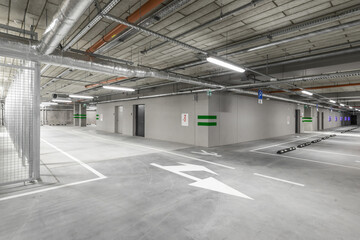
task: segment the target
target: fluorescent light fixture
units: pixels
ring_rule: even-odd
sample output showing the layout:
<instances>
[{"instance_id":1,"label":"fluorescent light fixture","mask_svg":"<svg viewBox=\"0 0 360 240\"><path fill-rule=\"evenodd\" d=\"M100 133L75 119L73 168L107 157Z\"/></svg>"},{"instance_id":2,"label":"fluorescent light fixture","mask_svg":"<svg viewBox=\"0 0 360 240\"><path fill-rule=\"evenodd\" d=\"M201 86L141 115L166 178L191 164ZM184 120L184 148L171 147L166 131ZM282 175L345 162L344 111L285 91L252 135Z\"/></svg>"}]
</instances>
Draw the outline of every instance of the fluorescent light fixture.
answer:
<instances>
[{"instance_id":1,"label":"fluorescent light fixture","mask_svg":"<svg viewBox=\"0 0 360 240\"><path fill-rule=\"evenodd\" d=\"M63 99L54 99L51 101L59 103L71 103L72 101L71 100Z\"/></svg>"},{"instance_id":2,"label":"fluorescent light fixture","mask_svg":"<svg viewBox=\"0 0 360 240\"><path fill-rule=\"evenodd\" d=\"M340 103L340 106L344 107L345 105Z\"/></svg>"},{"instance_id":3,"label":"fluorescent light fixture","mask_svg":"<svg viewBox=\"0 0 360 240\"><path fill-rule=\"evenodd\" d=\"M93 99L94 97L93 96L89 96L77 95L69 95L70 98L74 98L87 99Z\"/></svg>"},{"instance_id":4,"label":"fluorescent light fixture","mask_svg":"<svg viewBox=\"0 0 360 240\"><path fill-rule=\"evenodd\" d=\"M349 106L350 109L353 109L353 107Z\"/></svg>"},{"instance_id":5,"label":"fluorescent light fixture","mask_svg":"<svg viewBox=\"0 0 360 240\"><path fill-rule=\"evenodd\" d=\"M303 90L302 93L308 95L312 96L313 94L313 93Z\"/></svg>"},{"instance_id":6,"label":"fluorescent light fixture","mask_svg":"<svg viewBox=\"0 0 360 240\"><path fill-rule=\"evenodd\" d=\"M41 106L45 106L58 105L58 103L52 102L43 102L39 105Z\"/></svg>"},{"instance_id":7,"label":"fluorescent light fixture","mask_svg":"<svg viewBox=\"0 0 360 240\"><path fill-rule=\"evenodd\" d=\"M135 89L123 87L119 87L107 86L103 86L103 88L113 90L122 91L126 91L131 92L135 91Z\"/></svg>"},{"instance_id":8,"label":"fluorescent light fixture","mask_svg":"<svg viewBox=\"0 0 360 240\"><path fill-rule=\"evenodd\" d=\"M245 72L245 69L242 68L226 62L212 57L207 57L207 61L214 64L230 69L238 72L242 72L241 73Z\"/></svg>"},{"instance_id":9,"label":"fluorescent light fixture","mask_svg":"<svg viewBox=\"0 0 360 240\"><path fill-rule=\"evenodd\" d=\"M333 100L329 100L329 102L334 103L335 103L337 102Z\"/></svg>"}]
</instances>

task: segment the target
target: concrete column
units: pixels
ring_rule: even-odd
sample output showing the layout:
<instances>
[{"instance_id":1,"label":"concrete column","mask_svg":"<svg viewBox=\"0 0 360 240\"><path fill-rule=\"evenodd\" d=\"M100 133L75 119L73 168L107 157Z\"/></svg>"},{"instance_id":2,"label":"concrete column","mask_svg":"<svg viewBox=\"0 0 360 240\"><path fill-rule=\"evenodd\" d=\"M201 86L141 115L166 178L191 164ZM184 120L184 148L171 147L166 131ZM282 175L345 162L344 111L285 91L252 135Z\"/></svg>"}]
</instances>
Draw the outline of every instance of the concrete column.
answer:
<instances>
[{"instance_id":1,"label":"concrete column","mask_svg":"<svg viewBox=\"0 0 360 240\"><path fill-rule=\"evenodd\" d=\"M87 126L86 123L86 117L87 119L86 112L86 104L81 104L79 105L80 115L81 117L79 118L80 122L79 126L81 127L85 127Z\"/></svg>"},{"instance_id":2,"label":"concrete column","mask_svg":"<svg viewBox=\"0 0 360 240\"><path fill-rule=\"evenodd\" d=\"M74 126L80 126L80 120L79 116L80 112L80 105L78 104L74 104Z\"/></svg>"}]
</instances>

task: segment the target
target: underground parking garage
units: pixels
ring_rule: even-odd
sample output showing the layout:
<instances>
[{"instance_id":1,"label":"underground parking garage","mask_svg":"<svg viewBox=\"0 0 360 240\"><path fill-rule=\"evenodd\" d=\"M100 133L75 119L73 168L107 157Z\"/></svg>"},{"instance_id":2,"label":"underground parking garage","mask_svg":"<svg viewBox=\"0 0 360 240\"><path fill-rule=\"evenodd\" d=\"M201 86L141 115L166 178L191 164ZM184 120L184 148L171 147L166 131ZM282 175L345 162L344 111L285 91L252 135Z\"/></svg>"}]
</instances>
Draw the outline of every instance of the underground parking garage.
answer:
<instances>
[{"instance_id":1,"label":"underground parking garage","mask_svg":"<svg viewBox=\"0 0 360 240\"><path fill-rule=\"evenodd\" d=\"M348 239L359 240L360 198L360 1L356 0L221 0L17 0L5 0L0 2L0 239L199 239Z\"/></svg>"}]
</instances>

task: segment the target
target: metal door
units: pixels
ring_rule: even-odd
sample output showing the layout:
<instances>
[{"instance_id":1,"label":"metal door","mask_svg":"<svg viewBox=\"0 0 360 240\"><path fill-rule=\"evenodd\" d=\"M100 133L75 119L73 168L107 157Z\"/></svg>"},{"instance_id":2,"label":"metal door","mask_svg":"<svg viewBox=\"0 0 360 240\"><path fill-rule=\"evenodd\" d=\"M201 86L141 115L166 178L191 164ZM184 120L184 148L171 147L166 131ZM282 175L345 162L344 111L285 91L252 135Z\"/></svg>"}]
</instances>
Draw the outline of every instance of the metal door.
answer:
<instances>
[{"instance_id":1,"label":"metal door","mask_svg":"<svg viewBox=\"0 0 360 240\"><path fill-rule=\"evenodd\" d=\"M295 133L300 133L300 110L296 109L298 110L295 110Z\"/></svg>"},{"instance_id":2,"label":"metal door","mask_svg":"<svg viewBox=\"0 0 360 240\"><path fill-rule=\"evenodd\" d=\"M117 106L115 110L115 132L121 134L123 133L123 106Z\"/></svg>"},{"instance_id":3,"label":"metal door","mask_svg":"<svg viewBox=\"0 0 360 240\"><path fill-rule=\"evenodd\" d=\"M145 135L145 105L136 105L135 110L135 135L138 136L144 137Z\"/></svg>"}]
</instances>

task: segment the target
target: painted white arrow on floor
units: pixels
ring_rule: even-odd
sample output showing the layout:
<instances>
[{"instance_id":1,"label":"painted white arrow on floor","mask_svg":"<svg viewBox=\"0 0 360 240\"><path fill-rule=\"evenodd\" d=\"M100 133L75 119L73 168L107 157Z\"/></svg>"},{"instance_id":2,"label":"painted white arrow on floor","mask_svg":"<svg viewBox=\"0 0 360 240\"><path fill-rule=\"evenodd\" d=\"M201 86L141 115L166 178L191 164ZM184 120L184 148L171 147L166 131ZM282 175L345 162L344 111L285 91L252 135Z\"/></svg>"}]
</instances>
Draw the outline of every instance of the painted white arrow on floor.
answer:
<instances>
[{"instance_id":1,"label":"painted white arrow on floor","mask_svg":"<svg viewBox=\"0 0 360 240\"><path fill-rule=\"evenodd\" d=\"M196 171L204 171L215 175L219 175L218 174L207 168L203 166L191 164L183 163L178 163L182 165L172 166L162 166L155 163L151 163L151 165L171 172L190 179L196 181L188 185L192 186L202 188L214 191L231 195L248 199L253 200L253 199L246 195L238 191L219 181L212 177L207 178L203 179L198 178L185 173L183 172Z\"/></svg>"},{"instance_id":2,"label":"painted white arrow on floor","mask_svg":"<svg viewBox=\"0 0 360 240\"><path fill-rule=\"evenodd\" d=\"M213 152L208 152L204 150L201 150L201 152L196 152L192 151L192 153L203 155L215 156L216 157L223 157L217 153Z\"/></svg>"}]
</instances>

